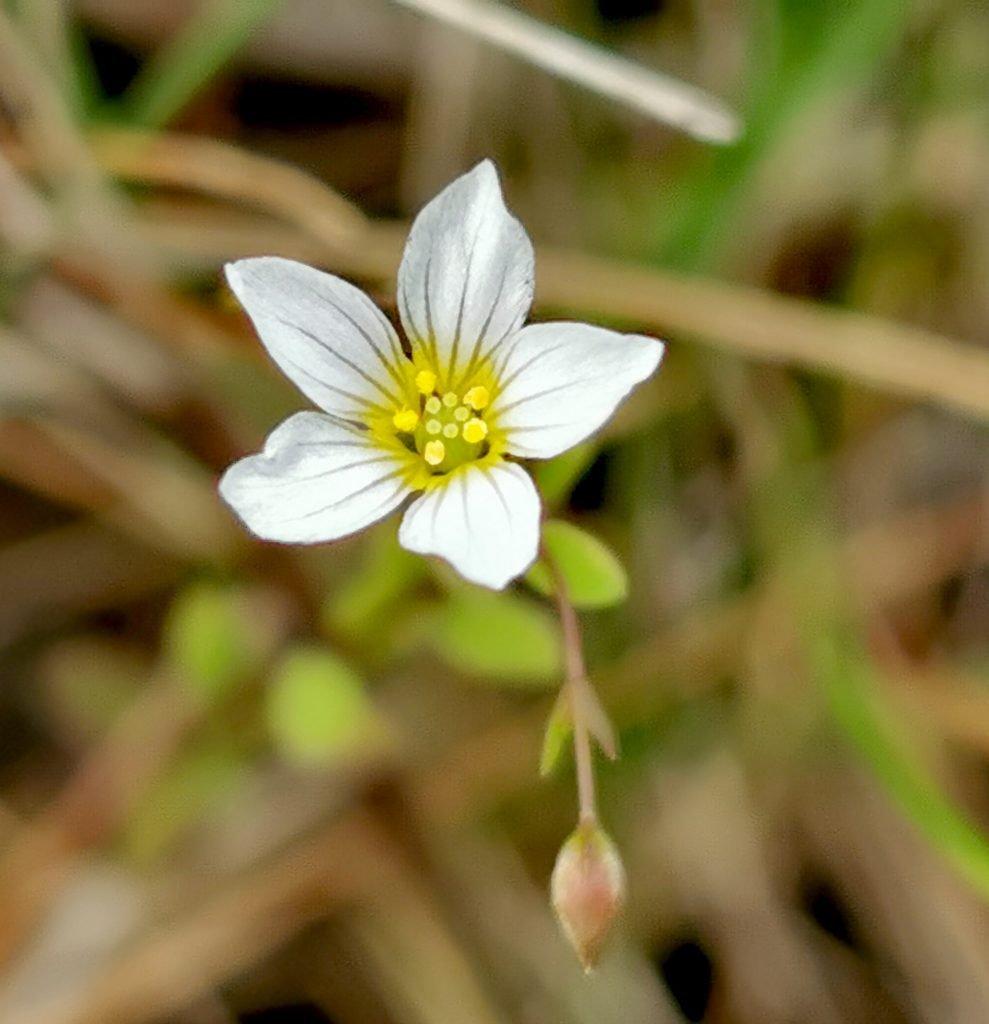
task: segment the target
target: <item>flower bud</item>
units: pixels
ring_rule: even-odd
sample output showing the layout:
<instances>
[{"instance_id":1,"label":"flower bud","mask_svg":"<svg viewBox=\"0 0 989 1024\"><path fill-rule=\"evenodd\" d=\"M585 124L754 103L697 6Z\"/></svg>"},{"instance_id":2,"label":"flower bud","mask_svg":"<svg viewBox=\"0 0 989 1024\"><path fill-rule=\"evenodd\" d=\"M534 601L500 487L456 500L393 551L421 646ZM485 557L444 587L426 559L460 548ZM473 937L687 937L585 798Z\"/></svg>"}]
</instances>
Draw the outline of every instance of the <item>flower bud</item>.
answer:
<instances>
[{"instance_id":1,"label":"flower bud","mask_svg":"<svg viewBox=\"0 0 989 1024\"><path fill-rule=\"evenodd\" d=\"M551 877L551 900L562 929L574 949L585 972L590 972L596 964L602 944L624 902L625 892L625 875L620 856L613 842L594 820L579 823L560 851Z\"/></svg>"}]
</instances>

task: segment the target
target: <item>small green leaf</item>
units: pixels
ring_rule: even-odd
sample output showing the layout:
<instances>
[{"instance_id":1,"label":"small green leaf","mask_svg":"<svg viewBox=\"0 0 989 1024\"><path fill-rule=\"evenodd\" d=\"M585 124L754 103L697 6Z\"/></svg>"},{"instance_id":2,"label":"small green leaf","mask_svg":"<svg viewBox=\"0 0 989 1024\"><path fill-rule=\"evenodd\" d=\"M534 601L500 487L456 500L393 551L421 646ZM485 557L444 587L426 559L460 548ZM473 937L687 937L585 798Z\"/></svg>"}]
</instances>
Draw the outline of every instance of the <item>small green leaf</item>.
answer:
<instances>
[{"instance_id":1,"label":"small green leaf","mask_svg":"<svg viewBox=\"0 0 989 1024\"><path fill-rule=\"evenodd\" d=\"M383 727L358 675L343 661L328 651L313 646L299 646L286 655L274 672L268 693L266 712L269 729L275 744L286 757L302 763L324 762L344 758L373 746L383 736Z\"/></svg>"},{"instance_id":2,"label":"small green leaf","mask_svg":"<svg viewBox=\"0 0 989 1024\"><path fill-rule=\"evenodd\" d=\"M624 569L616 556L603 542L572 524L559 520L550 520L543 527L543 544L558 567L563 577L569 597L575 607L588 609L609 607L621 602L627 597L628 583ZM547 596L555 593L551 574L544 561L539 561L527 573L525 579L534 589Z\"/></svg>"},{"instance_id":3,"label":"small green leaf","mask_svg":"<svg viewBox=\"0 0 989 1024\"><path fill-rule=\"evenodd\" d=\"M198 583L187 589L176 598L166 619L163 641L165 653L186 685L199 696L211 701L222 698L250 671L256 656L256 646L252 641L249 625L239 606L239 592L210 583Z\"/></svg>"},{"instance_id":4,"label":"small green leaf","mask_svg":"<svg viewBox=\"0 0 989 1024\"><path fill-rule=\"evenodd\" d=\"M454 593L436 615L433 643L438 653L454 667L473 676L517 683L544 684L558 680L561 670L561 641L555 619L539 606L528 600L511 594L495 593L472 588L463 588Z\"/></svg>"},{"instance_id":5,"label":"small green leaf","mask_svg":"<svg viewBox=\"0 0 989 1024\"><path fill-rule=\"evenodd\" d=\"M572 718L566 693L561 691L548 718L543 740L539 768L540 776L545 778L551 774L555 768L566 744L572 735Z\"/></svg>"}]
</instances>

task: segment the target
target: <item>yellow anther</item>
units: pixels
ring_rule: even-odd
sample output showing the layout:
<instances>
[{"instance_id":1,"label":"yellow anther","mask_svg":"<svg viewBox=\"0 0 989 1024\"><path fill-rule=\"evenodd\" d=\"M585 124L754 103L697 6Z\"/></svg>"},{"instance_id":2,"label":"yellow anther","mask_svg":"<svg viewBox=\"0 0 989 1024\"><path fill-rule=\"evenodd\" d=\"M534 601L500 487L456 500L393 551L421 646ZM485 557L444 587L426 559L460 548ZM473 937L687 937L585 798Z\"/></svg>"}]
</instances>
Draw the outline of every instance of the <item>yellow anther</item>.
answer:
<instances>
[{"instance_id":1,"label":"yellow anther","mask_svg":"<svg viewBox=\"0 0 989 1024\"><path fill-rule=\"evenodd\" d=\"M404 433L412 433L418 424L419 420L419 414L410 408L403 408L395 413L393 417L393 424L398 431Z\"/></svg>"},{"instance_id":2,"label":"yellow anther","mask_svg":"<svg viewBox=\"0 0 989 1024\"><path fill-rule=\"evenodd\" d=\"M464 406L460 406L455 410L454 415L455 420L461 423L466 422L470 415L470 410Z\"/></svg>"},{"instance_id":3,"label":"yellow anther","mask_svg":"<svg viewBox=\"0 0 989 1024\"><path fill-rule=\"evenodd\" d=\"M432 415L436 415L441 411L442 407L439 397L433 396L426 401L425 406L425 411Z\"/></svg>"},{"instance_id":4,"label":"yellow anther","mask_svg":"<svg viewBox=\"0 0 989 1024\"><path fill-rule=\"evenodd\" d=\"M483 410L490 403L490 395L488 389L482 385L478 385L469 389L464 397L464 403L477 411Z\"/></svg>"},{"instance_id":5,"label":"yellow anther","mask_svg":"<svg viewBox=\"0 0 989 1024\"><path fill-rule=\"evenodd\" d=\"M427 443L424 449L423 456L426 462L431 466L439 466L443 461L446 454L445 446L442 441L434 440Z\"/></svg>"},{"instance_id":6,"label":"yellow anther","mask_svg":"<svg viewBox=\"0 0 989 1024\"><path fill-rule=\"evenodd\" d=\"M447 423L443 428L443 436L450 439L456 438L459 432L459 429L456 423Z\"/></svg>"},{"instance_id":7,"label":"yellow anther","mask_svg":"<svg viewBox=\"0 0 989 1024\"><path fill-rule=\"evenodd\" d=\"M448 409L452 409L457 406L460 402L459 396L453 392L447 392L442 397L442 402Z\"/></svg>"},{"instance_id":8,"label":"yellow anther","mask_svg":"<svg viewBox=\"0 0 989 1024\"><path fill-rule=\"evenodd\" d=\"M436 374L429 370L421 370L416 375L415 380L415 384L420 393L424 395L428 395L432 393L435 387L437 379Z\"/></svg>"},{"instance_id":9,"label":"yellow anther","mask_svg":"<svg viewBox=\"0 0 989 1024\"><path fill-rule=\"evenodd\" d=\"M425 428L427 433L434 436L440 434L443 428L443 426L439 420L433 419L426 422Z\"/></svg>"},{"instance_id":10,"label":"yellow anther","mask_svg":"<svg viewBox=\"0 0 989 1024\"><path fill-rule=\"evenodd\" d=\"M486 423L479 419L475 418L464 424L462 431L462 435L465 441L471 444L476 444L481 442L487 437L488 431L488 427Z\"/></svg>"}]
</instances>

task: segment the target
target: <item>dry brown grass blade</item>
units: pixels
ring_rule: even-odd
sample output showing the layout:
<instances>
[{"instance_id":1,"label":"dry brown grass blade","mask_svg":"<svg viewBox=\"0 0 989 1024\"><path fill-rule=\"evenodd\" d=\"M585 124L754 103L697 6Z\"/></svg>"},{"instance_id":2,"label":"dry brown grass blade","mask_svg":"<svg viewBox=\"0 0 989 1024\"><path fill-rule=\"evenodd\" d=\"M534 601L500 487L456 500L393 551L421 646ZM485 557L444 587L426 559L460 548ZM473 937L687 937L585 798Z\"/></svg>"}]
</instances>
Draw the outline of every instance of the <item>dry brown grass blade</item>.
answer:
<instances>
[{"instance_id":1,"label":"dry brown grass blade","mask_svg":"<svg viewBox=\"0 0 989 1024\"><path fill-rule=\"evenodd\" d=\"M260 959L309 923L371 888L388 888L389 844L372 822L356 815L303 842L270 863L256 868L183 917L170 922L118 958L83 994L44 1007L32 1006L10 1017L5 1024L107 1024L111 1021L144 1024L163 1019L189 1005L237 972Z\"/></svg>"},{"instance_id":2,"label":"dry brown grass blade","mask_svg":"<svg viewBox=\"0 0 989 1024\"><path fill-rule=\"evenodd\" d=\"M22 259L28 260L42 254L51 244L55 237L56 230L54 220L47 204L35 187L24 178L4 152L0 149L0 237L5 245Z\"/></svg>"},{"instance_id":3,"label":"dry brown grass blade","mask_svg":"<svg viewBox=\"0 0 989 1024\"><path fill-rule=\"evenodd\" d=\"M214 312L206 311L198 304L178 296L152 276L136 272L112 263L91 250L73 249L59 254L52 263L55 276L107 307L109 311L179 352L193 367L200 370L217 356L237 346L238 337ZM218 276L217 265L211 264L211 271ZM197 379L191 374L190 388Z\"/></svg>"},{"instance_id":4,"label":"dry brown grass blade","mask_svg":"<svg viewBox=\"0 0 989 1024\"><path fill-rule=\"evenodd\" d=\"M95 155L107 172L117 177L146 184L191 190L254 206L276 215L334 248L355 244L365 229L366 221L359 209L307 172L284 162L254 154L214 139L173 133L155 134L115 129L99 131L89 138Z\"/></svg>"},{"instance_id":5,"label":"dry brown grass blade","mask_svg":"<svg viewBox=\"0 0 989 1024\"><path fill-rule=\"evenodd\" d=\"M452 933L440 913L433 894L411 871L395 872L387 891L360 908L348 924L363 967L374 977L375 985L394 1012L396 1020L430 1024L443 1024L455 1020L464 1020L479 1024L508 1024L508 1018L492 1000L463 943Z\"/></svg>"},{"instance_id":6,"label":"dry brown grass blade","mask_svg":"<svg viewBox=\"0 0 989 1024\"><path fill-rule=\"evenodd\" d=\"M218 502L212 480L205 470L178 449L145 433L141 451L134 445L126 449L95 434L73 426L48 421L37 424L38 429L72 460L89 472L114 494L115 504L103 511L109 519L136 530L138 535L185 558L219 564L231 562L244 543L244 536Z\"/></svg>"},{"instance_id":7,"label":"dry brown grass blade","mask_svg":"<svg viewBox=\"0 0 989 1024\"><path fill-rule=\"evenodd\" d=\"M989 354L974 345L932 331L865 314L832 308L766 291L548 247L537 248L536 311L559 311L574 319L600 319L698 343L755 361L796 366L886 391L907 399L929 401L980 421L989 418ZM298 236L269 223L258 223L224 213L212 220L170 204L146 210L145 229L164 249L186 254L201 267L264 251L320 262L337 273L392 286L407 231L406 225L377 222L352 246L339 252L323 251L312 234Z\"/></svg>"},{"instance_id":8,"label":"dry brown grass blade","mask_svg":"<svg viewBox=\"0 0 989 1024\"><path fill-rule=\"evenodd\" d=\"M52 499L84 508L155 548L197 562L221 564L233 561L245 540L215 496L213 484L205 469L179 450L137 425L127 445L80 426L43 416L31 419L0 421L0 474Z\"/></svg>"},{"instance_id":9,"label":"dry brown grass blade","mask_svg":"<svg viewBox=\"0 0 989 1024\"><path fill-rule=\"evenodd\" d=\"M890 987L900 1007L910 1007L909 1019L928 1024L939 1024L946 1020L981 1022L989 997L989 972L984 954L989 935L984 911L962 881L889 803L870 778L849 771L826 778L815 777L813 787L805 787L793 804L815 862L826 865L833 884L856 913L852 924L867 950L883 950L879 968L881 978L896 980Z\"/></svg>"},{"instance_id":10,"label":"dry brown grass blade","mask_svg":"<svg viewBox=\"0 0 989 1024\"><path fill-rule=\"evenodd\" d=\"M645 815L636 824L642 838L637 848L648 864L669 864L665 885L646 879L654 899L661 891L674 906L665 912L687 914L705 940L721 952L718 987L723 997L730 992L732 1020L765 1024L788 1024L797 1020L810 1024L850 1024L806 942L804 923L793 914L778 876L780 868L766 856L772 835L741 761L728 749L710 753L692 772L658 771L654 796L655 816ZM649 915L648 899L639 912Z\"/></svg>"},{"instance_id":11,"label":"dry brown grass blade","mask_svg":"<svg viewBox=\"0 0 989 1024\"><path fill-rule=\"evenodd\" d=\"M134 543L119 532L89 520L84 519L68 526L39 532L26 539L0 548L0 593L16 595L16 600L6 602L0 610L0 648L8 646L27 633L38 629L51 630L52 625L77 614L142 599L171 585L180 572L179 563L140 543Z\"/></svg>"},{"instance_id":12,"label":"dry brown grass blade","mask_svg":"<svg viewBox=\"0 0 989 1024\"><path fill-rule=\"evenodd\" d=\"M3 69L0 79L0 93L6 98L16 115L22 138L38 169L53 185L60 186L72 181L81 182L90 187L99 187L102 175L75 128L54 82L47 77L43 65L34 58L33 49L4 8L0 13L0 59Z\"/></svg>"},{"instance_id":13,"label":"dry brown grass blade","mask_svg":"<svg viewBox=\"0 0 989 1024\"><path fill-rule=\"evenodd\" d=\"M79 767L54 804L21 832L0 856L0 885L5 911L0 931L0 965L7 961L61 891L62 884L82 851L100 846L114 832L170 758L201 712L170 680L156 680L141 695Z\"/></svg>"},{"instance_id":14,"label":"dry brown grass blade","mask_svg":"<svg viewBox=\"0 0 989 1024\"><path fill-rule=\"evenodd\" d=\"M641 323L675 336L682 335L746 358L815 370L898 394L906 398L933 401L955 411L985 419L989 414L989 352L947 336L865 314L827 307L757 289L668 273L579 254L544 251L538 265L537 298L547 305L581 315L603 315L620 322Z\"/></svg>"},{"instance_id":15,"label":"dry brown grass blade","mask_svg":"<svg viewBox=\"0 0 989 1024\"><path fill-rule=\"evenodd\" d=\"M32 48L4 8L0 8L0 97L13 114L19 138L27 151L33 168L54 190L58 208L70 232L97 240L103 248L131 265L141 266L149 263L147 248L133 232L129 209L110 188L108 180L73 121L54 82L43 65L34 57Z\"/></svg>"},{"instance_id":16,"label":"dry brown grass blade","mask_svg":"<svg viewBox=\"0 0 989 1024\"><path fill-rule=\"evenodd\" d=\"M20 335L37 341L36 352L38 360L45 358L63 374L73 367L91 388L98 380L103 386L98 397L105 403L108 391L131 406L160 415L169 413L186 400L194 385L175 356L144 331L136 329L110 313L106 308L43 273L23 289L16 304L15 312Z\"/></svg>"}]
</instances>

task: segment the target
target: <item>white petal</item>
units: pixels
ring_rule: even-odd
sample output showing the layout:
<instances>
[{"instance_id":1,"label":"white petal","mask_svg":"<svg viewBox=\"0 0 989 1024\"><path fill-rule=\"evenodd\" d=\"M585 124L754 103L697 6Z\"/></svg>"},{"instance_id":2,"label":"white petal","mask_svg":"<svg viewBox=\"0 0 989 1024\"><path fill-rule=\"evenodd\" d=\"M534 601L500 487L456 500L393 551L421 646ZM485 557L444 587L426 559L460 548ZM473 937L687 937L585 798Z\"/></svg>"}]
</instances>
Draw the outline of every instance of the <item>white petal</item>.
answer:
<instances>
[{"instance_id":1,"label":"white petal","mask_svg":"<svg viewBox=\"0 0 989 1024\"><path fill-rule=\"evenodd\" d=\"M398 300L402 322L410 340L440 374L441 388L458 388L477 364L520 326L530 309L533 293L534 259L532 246L521 224L508 212L504 204L496 170L489 160L483 162L447 187L420 212L411 229L398 275Z\"/></svg>"},{"instance_id":2,"label":"white petal","mask_svg":"<svg viewBox=\"0 0 989 1024\"><path fill-rule=\"evenodd\" d=\"M602 426L631 389L654 372L662 357L665 345L653 338L623 334L579 323L559 322L526 326L516 335L499 363L499 390L489 416L506 435L508 452L522 457L549 458L567 450Z\"/></svg>"},{"instance_id":3,"label":"white petal","mask_svg":"<svg viewBox=\"0 0 989 1024\"><path fill-rule=\"evenodd\" d=\"M409 492L407 463L399 453L380 449L366 432L316 412L302 412L291 417L278 426L267 439L262 453L244 458L229 468L219 483L220 494L249 529L260 538L285 543L317 543L335 540L360 530L395 509Z\"/></svg>"},{"instance_id":4,"label":"white petal","mask_svg":"<svg viewBox=\"0 0 989 1024\"><path fill-rule=\"evenodd\" d=\"M443 484L424 494L408 508L400 526L399 543L408 550L425 555L437 555L447 560L466 580L494 589L501 589L511 580L525 572L536 558L539 539L540 501L532 480L521 467L503 461L490 466L470 465L450 475Z\"/></svg>"},{"instance_id":5,"label":"white petal","mask_svg":"<svg viewBox=\"0 0 989 1024\"><path fill-rule=\"evenodd\" d=\"M343 280L300 263L276 256L241 260L225 267L229 284L253 322L263 344L275 362L307 397L327 412L347 418L361 418L371 407L390 412L404 403L409 385L400 369L406 361L394 329L366 294Z\"/></svg>"}]
</instances>

